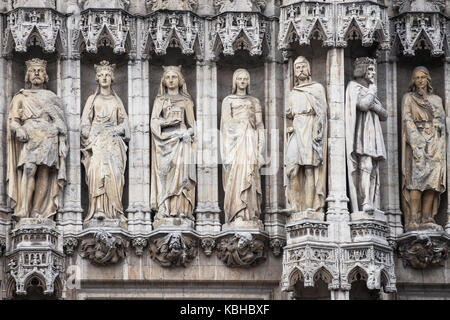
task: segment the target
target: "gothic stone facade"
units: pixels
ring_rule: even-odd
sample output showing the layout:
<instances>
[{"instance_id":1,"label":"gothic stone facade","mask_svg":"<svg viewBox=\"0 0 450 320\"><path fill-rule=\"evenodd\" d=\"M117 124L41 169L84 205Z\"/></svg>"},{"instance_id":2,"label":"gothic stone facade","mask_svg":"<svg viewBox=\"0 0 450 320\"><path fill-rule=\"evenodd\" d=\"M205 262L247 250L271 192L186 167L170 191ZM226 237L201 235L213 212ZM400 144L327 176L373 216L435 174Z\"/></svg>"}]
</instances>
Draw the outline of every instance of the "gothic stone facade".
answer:
<instances>
[{"instance_id":1,"label":"gothic stone facade","mask_svg":"<svg viewBox=\"0 0 450 320\"><path fill-rule=\"evenodd\" d=\"M332 299L441 299L450 297L450 264L447 258L450 239L450 204L448 191L441 193L439 211L434 220L443 228L405 232L401 194L401 139L402 97L408 90L412 69L416 66L427 66L433 81L434 92L444 100L448 142L450 88L449 1L413 0L344 1L244 0L153 1L3 0L0 4L0 191L0 294L2 299L17 299L33 297L69 299L109 298ZM9 106L15 94L25 86L25 62L35 58L47 60L48 88L62 99L67 130L66 181L54 220L33 218L14 221L11 200L7 195L7 152ZM195 223L154 224L155 213L151 206L152 133L150 119L164 66L180 66L195 108L196 184L194 212ZM81 162L80 121L87 99L96 89L94 66L103 60L116 65L113 87L128 115L130 129L122 204L127 221L125 226L114 219L95 220L84 224L89 206L89 193L85 180L87 174ZM312 79L325 87L327 102L326 203L322 217L289 210L285 191L284 166L285 109L292 86L293 62L300 55L309 60ZM260 224L227 225L224 215L223 169L219 149L222 100L230 94L233 72L239 68L247 69L251 77L250 94L260 100L264 127L266 164L260 169L262 194ZM386 160L380 164L379 208L369 215L351 210L346 170L345 127L345 88L352 78L355 59L361 57L376 59L377 96L389 115L381 125L386 149Z\"/></svg>"}]
</instances>

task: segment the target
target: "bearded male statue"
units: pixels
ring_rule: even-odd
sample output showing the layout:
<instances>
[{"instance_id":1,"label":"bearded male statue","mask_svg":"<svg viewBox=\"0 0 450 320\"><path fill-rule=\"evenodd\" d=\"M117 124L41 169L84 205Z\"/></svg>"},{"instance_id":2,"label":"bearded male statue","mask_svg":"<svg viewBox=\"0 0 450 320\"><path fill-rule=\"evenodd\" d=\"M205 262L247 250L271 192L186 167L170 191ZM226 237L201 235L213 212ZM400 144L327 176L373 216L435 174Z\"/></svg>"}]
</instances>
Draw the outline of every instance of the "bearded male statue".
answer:
<instances>
[{"instance_id":1,"label":"bearded male statue","mask_svg":"<svg viewBox=\"0 0 450 320\"><path fill-rule=\"evenodd\" d=\"M7 185L14 221L23 218L50 218L56 213L58 206L58 196L61 192L66 180L66 156L68 151L67 134L62 101L51 91L44 89L45 83L49 81L46 71L46 61L35 58L26 62L27 69L25 79L25 85L31 85L31 89L21 89L12 99L9 109L7 132L7 146L8 150L7 169Z\"/></svg>"}]
</instances>

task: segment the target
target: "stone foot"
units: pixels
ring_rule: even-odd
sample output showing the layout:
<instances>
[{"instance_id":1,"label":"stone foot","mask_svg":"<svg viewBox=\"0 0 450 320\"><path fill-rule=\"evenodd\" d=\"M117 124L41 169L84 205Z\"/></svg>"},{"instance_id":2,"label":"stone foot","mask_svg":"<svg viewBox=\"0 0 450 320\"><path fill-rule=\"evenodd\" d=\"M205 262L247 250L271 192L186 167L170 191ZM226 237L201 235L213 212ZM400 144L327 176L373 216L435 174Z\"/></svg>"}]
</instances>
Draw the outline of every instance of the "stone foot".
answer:
<instances>
[{"instance_id":1,"label":"stone foot","mask_svg":"<svg viewBox=\"0 0 450 320\"><path fill-rule=\"evenodd\" d=\"M363 211L367 213L368 214L372 215L373 214L375 210L374 210L373 206L369 205L371 204L366 203L364 204L363 205Z\"/></svg>"}]
</instances>

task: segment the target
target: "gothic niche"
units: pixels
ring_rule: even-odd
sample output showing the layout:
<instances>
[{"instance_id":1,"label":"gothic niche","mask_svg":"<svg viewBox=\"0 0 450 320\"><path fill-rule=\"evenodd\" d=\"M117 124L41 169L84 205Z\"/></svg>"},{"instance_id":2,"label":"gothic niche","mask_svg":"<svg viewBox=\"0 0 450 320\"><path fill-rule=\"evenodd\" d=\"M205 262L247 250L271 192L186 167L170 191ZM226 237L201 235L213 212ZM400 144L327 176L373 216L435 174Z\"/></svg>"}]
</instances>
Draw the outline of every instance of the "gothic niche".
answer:
<instances>
[{"instance_id":1,"label":"gothic niche","mask_svg":"<svg viewBox=\"0 0 450 320\"><path fill-rule=\"evenodd\" d=\"M81 244L80 251L80 256L89 260L95 265L106 265L115 264L122 260L126 255L126 251L129 245L128 241L124 240L119 236L114 236L108 232L103 230L98 230L92 238L84 239Z\"/></svg>"},{"instance_id":2,"label":"gothic niche","mask_svg":"<svg viewBox=\"0 0 450 320\"><path fill-rule=\"evenodd\" d=\"M255 239L251 233L235 233L234 235L230 235L220 240L217 246L217 257L225 263L229 267L251 267L266 261L266 254L264 248L264 241L257 239Z\"/></svg>"},{"instance_id":3,"label":"gothic niche","mask_svg":"<svg viewBox=\"0 0 450 320\"><path fill-rule=\"evenodd\" d=\"M431 238L429 235L424 234L420 234L416 236L415 235L412 241L400 243L398 249L399 255L402 260L405 267L409 266L415 269L424 269L430 267L443 266L446 259L447 259L449 246L448 241Z\"/></svg>"},{"instance_id":4,"label":"gothic niche","mask_svg":"<svg viewBox=\"0 0 450 320\"><path fill-rule=\"evenodd\" d=\"M186 267L197 255L197 241L179 232L172 232L159 239L155 239L150 242L150 257L164 267L181 266Z\"/></svg>"}]
</instances>

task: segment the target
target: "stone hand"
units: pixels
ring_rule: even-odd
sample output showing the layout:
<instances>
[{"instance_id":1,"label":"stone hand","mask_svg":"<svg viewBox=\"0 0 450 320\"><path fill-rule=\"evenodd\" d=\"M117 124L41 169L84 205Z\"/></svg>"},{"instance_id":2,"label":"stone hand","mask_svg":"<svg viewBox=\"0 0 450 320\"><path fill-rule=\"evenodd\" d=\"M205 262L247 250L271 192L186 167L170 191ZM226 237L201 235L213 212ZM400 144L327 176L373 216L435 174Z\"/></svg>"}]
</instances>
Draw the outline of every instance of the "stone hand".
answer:
<instances>
[{"instance_id":1,"label":"stone hand","mask_svg":"<svg viewBox=\"0 0 450 320\"><path fill-rule=\"evenodd\" d=\"M16 130L16 134L17 138L19 141L24 143L28 141L29 138L27 133L26 132L23 128L19 128Z\"/></svg>"},{"instance_id":2,"label":"stone hand","mask_svg":"<svg viewBox=\"0 0 450 320\"><path fill-rule=\"evenodd\" d=\"M290 134L288 133L293 133L294 132L294 128L292 127L287 127L287 133Z\"/></svg>"}]
</instances>

